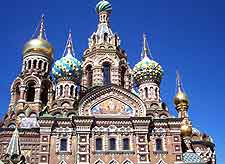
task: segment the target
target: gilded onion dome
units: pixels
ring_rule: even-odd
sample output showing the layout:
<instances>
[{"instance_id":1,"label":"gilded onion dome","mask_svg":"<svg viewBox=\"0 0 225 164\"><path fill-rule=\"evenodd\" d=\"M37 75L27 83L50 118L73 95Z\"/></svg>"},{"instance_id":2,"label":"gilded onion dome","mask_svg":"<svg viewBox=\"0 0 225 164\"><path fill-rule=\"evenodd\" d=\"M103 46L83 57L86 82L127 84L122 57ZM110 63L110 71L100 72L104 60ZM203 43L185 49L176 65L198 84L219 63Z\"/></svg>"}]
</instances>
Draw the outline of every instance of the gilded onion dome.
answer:
<instances>
[{"instance_id":1,"label":"gilded onion dome","mask_svg":"<svg viewBox=\"0 0 225 164\"><path fill-rule=\"evenodd\" d=\"M163 74L163 70L159 63L153 60L148 57L149 52L149 48L148 47L146 35L144 33L144 45L143 52L142 56L144 56L142 60L134 66L133 72L133 76L136 83L137 81L137 84L140 84L146 81L150 81L155 82L155 83L160 84Z\"/></svg>"},{"instance_id":2,"label":"gilded onion dome","mask_svg":"<svg viewBox=\"0 0 225 164\"><path fill-rule=\"evenodd\" d=\"M176 107L180 105L188 107L189 105L189 100L187 96L183 90L182 89L180 77L178 71L177 73L177 93L174 98L174 104Z\"/></svg>"},{"instance_id":3,"label":"gilded onion dome","mask_svg":"<svg viewBox=\"0 0 225 164\"><path fill-rule=\"evenodd\" d=\"M28 41L25 45L23 49L23 52L24 56L28 54L33 52L34 53L39 53L45 55L50 59L54 58L53 57L53 48L49 42L47 40L45 36L44 18L44 16L42 16L41 21L39 28L39 32L37 36L37 37L34 38Z\"/></svg>"},{"instance_id":4,"label":"gilded onion dome","mask_svg":"<svg viewBox=\"0 0 225 164\"><path fill-rule=\"evenodd\" d=\"M96 11L98 14L102 12L106 12L110 14L111 14L112 11L112 7L110 3L106 0L101 0L96 6Z\"/></svg>"},{"instance_id":5,"label":"gilded onion dome","mask_svg":"<svg viewBox=\"0 0 225 164\"><path fill-rule=\"evenodd\" d=\"M74 53L72 39L72 35L70 31L69 36L67 42L65 51L62 58L56 61L52 69L52 73L56 80L61 78L64 79L78 80L80 79L81 71L81 62L74 57Z\"/></svg>"}]
</instances>

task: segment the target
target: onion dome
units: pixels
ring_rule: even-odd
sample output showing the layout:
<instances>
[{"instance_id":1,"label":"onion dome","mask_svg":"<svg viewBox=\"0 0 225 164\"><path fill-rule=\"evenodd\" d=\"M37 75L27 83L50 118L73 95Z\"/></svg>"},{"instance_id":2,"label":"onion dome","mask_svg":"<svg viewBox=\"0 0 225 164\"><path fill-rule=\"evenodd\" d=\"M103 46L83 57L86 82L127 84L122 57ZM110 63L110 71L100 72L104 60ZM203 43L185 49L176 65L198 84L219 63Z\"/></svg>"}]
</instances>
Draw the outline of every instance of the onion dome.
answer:
<instances>
[{"instance_id":1,"label":"onion dome","mask_svg":"<svg viewBox=\"0 0 225 164\"><path fill-rule=\"evenodd\" d=\"M191 137L192 133L192 127L191 122L187 119L189 118L184 118L182 122L181 123L181 127L180 128L181 132L181 136L184 137Z\"/></svg>"},{"instance_id":2,"label":"onion dome","mask_svg":"<svg viewBox=\"0 0 225 164\"><path fill-rule=\"evenodd\" d=\"M177 93L174 98L174 104L177 108L179 105L185 106L186 108L186 110L189 105L189 100L187 96L183 90L182 89L180 77L178 71L177 74Z\"/></svg>"},{"instance_id":3,"label":"onion dome","mask_svg":"<svg viewBox=\"0 0 225 164\"><path fill-rule=\"evenodd\" d=\"M75 56L74 53L72 39L72 35L70 31L69 35L64 53L62 58L56 61L52 69L52 73L56 80L57 79L61 79L59 78L68 79L79 80L81 72L81 65L80 61L77 60L74 56Z\"/></svg>"},{"instance_id":4,"label":"onion dome","mask_svg":"<svg viewBox=\"0 0 225 164\"><path fill-rule=\"evenodd\" d=\"M24 56L29 53L31 52L35 53L39 53L45 55L50 59L51 59L54 57L52 56L53 52L53 48L49 42L47 40L45 34L44 20L44 16L42 16L41 22L39 28L39 32L37 36L37 37L34 38L28 41L25 45L23 49L23 52Z\"/></svg>"},{"instance_id":5,"label":"onion dome","mask_svg":"<svg viewBox=\"0 0 225 164\"><path fill-rule=\"evenodd\" d=\"M99 15L101 12L106 12L110 14L111 14L112 10L112 7L110 3L106 0L101 0L96 6L96 11Z\"/></svg>"},{"instance_id":6,"label":"onion dome","mask_svg":"<svg viewBox=\"0 0 225 164\"><path fill-rule=\"evenodd\" d=\"M148 57L149 51L146 35L145 34L143 35L144 39L144 46L142 56L144 56L142 60L138 63L135 66L133 70L133 75L134 79L137 83L139 85L145 81L150 82L148 81L156 83L159 85L161 81L163 74L163 70L159 63L153 60Z\"/></svg>"}]
</instances>

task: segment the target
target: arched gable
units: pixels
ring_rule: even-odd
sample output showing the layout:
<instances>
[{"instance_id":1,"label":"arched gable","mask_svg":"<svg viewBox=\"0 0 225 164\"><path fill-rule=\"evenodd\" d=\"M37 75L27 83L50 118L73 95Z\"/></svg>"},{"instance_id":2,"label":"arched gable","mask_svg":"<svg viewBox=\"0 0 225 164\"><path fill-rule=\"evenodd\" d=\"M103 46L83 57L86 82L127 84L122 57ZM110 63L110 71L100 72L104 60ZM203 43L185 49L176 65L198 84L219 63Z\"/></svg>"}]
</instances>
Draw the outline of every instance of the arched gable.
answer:
<instances>
[{"instance_id":1,"label":"arched gable","mask_svg":"<svg viewBox=\"0 0 225 164\"><path fill-rule=\"evenodd\" d=\"M113 108L109 107L108 108L107 110L114 109L116 104L117 106L115 109L119 110L124 111L124 109L128 112L128 116L139 116L141 117L146 116L146 108L142 100L138 97L130 92L115 85L111 85L109 86L99 87L99 88L90 92L85 96L84 96L80 102L79 107L79 115L82 116L93 116L93 111L92 111L96 106L100 105L104 104L105 105L102 106L109 106L112 104ZM129 115L129 110L133 110L134 115L130 114ZM105 104L103 103L107 103L109 104Z\"/></svg>"}]
</instances>

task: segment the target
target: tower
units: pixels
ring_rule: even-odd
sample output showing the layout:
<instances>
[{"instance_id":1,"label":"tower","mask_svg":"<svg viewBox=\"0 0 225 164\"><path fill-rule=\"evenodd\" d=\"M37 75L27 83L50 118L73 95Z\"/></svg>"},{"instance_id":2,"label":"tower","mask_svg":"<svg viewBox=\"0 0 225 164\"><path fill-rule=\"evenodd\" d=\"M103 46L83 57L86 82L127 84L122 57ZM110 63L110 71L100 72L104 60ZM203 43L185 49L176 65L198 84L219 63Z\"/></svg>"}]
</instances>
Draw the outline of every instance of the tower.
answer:
<instances>
[{"instance_id":1,"label":"tower","mask_svg":"<svg viewBox=\"0 0 225 164\"><path fill-rule=\"evenodd\" d=\"M11 87L11 98L9 108L9 112L8 117L11 118L16 116L25 117L36 117L38 113L42 108L42 107L50 104L53 97L53 86L50 79L49 74L50 69L53 59L53 49L51 45L47 40L45 32L44 16L42 16L40 24L32 39L28 41L25 45L23 49L23 63L22 70L20 74L14 81Z\"/></svg>"},{"instance_id":2,"label":"tower","mask_svg":"<svg viewBox=\"0 0 225 164\"><path fill-rule=\"evenodd\" d=\"M160 93L160 84L163 74L163 70L159 63L149 58L150 54L150 51L148 45L146 34L143 34L143 47L141 57L142 55L142 60L135 65L133 69L133 74L134 84L138 86L139 93L139 97L143 100L147 108L147 116L158 117L167 117L168 113L167 108L165 104L161 102Z\"/></svg>"},{"instance_id":3,"label":"tower","mask_svg":"<svg viewBox=\"0 0 225 164\"><path fill-rule=\"evenodd\" d=\"M81 63L75 57L74 48L73 50L72 34L70 31L69 34L67 41L65 50L62 58L56 61L52 69L52 73L55 79L55 86L56 92L54 101L50 112L54 115L59 116L64 115L62 114L68 113L65 115L71 117L69 116L75 115L75 111L73 110L75 107L75 103L79 98L79 89L81 73Z\"/></svg>"},{"instance_id":4,"label":"tower","mask_svg":"<svg viewBox=\"0 0 225 164\"><path fill-rule=\"evenodd\" d=\"M120 48L120 40L117 34L112 32L109 19L112 12L112 7L110 3L105 0L101 0L96 6L96 11L99 17L99 21L97 31L93 33L89 40L89 46L84 53L83 58L83 70L82 85L87 88L95 86L101 86L111 84L119 85L127 89L131 89L131 70L127 62L127 55L124 50Z\"/></svg>"}]
</instances>

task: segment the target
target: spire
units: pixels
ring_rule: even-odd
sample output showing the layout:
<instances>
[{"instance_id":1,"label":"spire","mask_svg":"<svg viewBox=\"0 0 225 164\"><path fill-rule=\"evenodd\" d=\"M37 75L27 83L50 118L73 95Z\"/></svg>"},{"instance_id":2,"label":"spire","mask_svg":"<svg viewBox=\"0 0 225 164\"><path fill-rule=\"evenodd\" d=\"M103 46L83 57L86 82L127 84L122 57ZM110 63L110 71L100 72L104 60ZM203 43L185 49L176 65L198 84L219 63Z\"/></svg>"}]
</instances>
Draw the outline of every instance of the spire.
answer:
<instances>
[{"instance_id":1,"label":"spire","mask_svg":"<svg viewBox=\"0 0 225 164\"><path fill-rule=\"evenodd\" d=\"M6 153L7 154L11 156L14 155L19 155L17 156L21 155L21 152L19 142L19 133L18 128L20 121L20 120L19 116L16 120L16 126L11 139L8 146Z\"/></svg>"},{"instance_id":2,"label":"spire","mask_svg":"<svg viewBox=\"0 0 225 164\"><path fill-rule=\"evenodd\" d=\"M180 75L178 70L177 69L176 74L177 88L178 93L179 92L182 92L181 80Z\"/></svg>"},{"instance_id":3,"label":"spire","mask_svg":"<svg viewBox=\"0 0 225 164\"><path fill-rule=\"evenodd\" d=\"M39 24L37 28L35 33L32 38L35 38L47 40L45 32L45 19L44 14L42 14L40 23Z\"/></svg>"},{"instance_id":4,"label":"spire","mask_svg":"<svg viewBox=\"0 0 225 164\"><path fill-rule=\"evenodd\" d=\"M152 59L151 55L148 44L146 33L144 33L143 36L143 45L142 58L147 57L150 55L150 56Z\"/></svg>"},{"instance_id":5,"label":"spire","mask_svg":"<svg viewBox=\"0 0 225 164\"><path fill-rule=\"evenodd\" d=\"M75 55L73 47L72 37L72 33L70 28L69 33L66 45L65 50L63 56L70 55L72 55L74 58Z\"/></svg>"}]
</instances>

